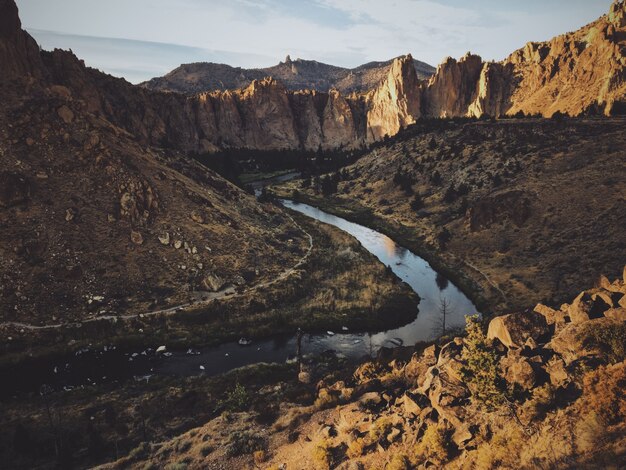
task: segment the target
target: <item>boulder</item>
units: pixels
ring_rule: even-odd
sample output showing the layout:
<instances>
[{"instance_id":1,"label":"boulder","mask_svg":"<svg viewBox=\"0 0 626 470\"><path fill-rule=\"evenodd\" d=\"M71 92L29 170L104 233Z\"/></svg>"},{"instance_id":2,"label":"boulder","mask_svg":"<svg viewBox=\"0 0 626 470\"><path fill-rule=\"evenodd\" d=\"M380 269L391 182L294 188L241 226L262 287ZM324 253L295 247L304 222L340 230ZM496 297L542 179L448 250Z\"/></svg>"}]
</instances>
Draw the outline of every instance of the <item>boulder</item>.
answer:
<instances>
[{"instance_id":1,"label":"boulder","mask_svg":"<svg viewBox=\"0 0 626 470\"><path fill-rule=\"evenodd\" d=\"M599 327L611 328L612 325L617 325L620 323L610 318L603 317L582 323L569 323L557 334L552 339L544 348L550 349L559 355L563 360L567 366L573 362L586 357L597 357L603 354L600 346L585 341L585 334L588 330Z\"/></svg>"},{"instance_id":2,"label":"boulder","mask_svg":"<svg viewBox=\"0 0 626 470\"><path fill-rule=\"evenodd\" d=\"M585 291L579 294L568 308L568 314L573 324L574 323L582 323L595 318L599 318L603 316L603 312L612 307L607 298L607 296L597 292Z\"/></svg>"},{"instance_id":3,"label":"boulder","mask_svg":"<svg viewBox=\"0 0 626 470\"><path fill-rule=\"evenodd\" d=\"M611 319L621 321L626 321L626 308L619 307L621 308L611 308L604 312L604 316Z\"/></svg>"},{"instance_id":4,"label":"boulder","mask_svg":"<svg viewBox=\"0 0 626 470\"><path fill-rule=\"evenodd\" d=\"M65 124L69 124L73 122L74 118L74 114L68 106L64 105L57 110L58 117L59 116Z\"/></svg>"},{"instance_id":5,"label":"boulder","mask_svg":"<svg viewBox=\"0 0 626 470\"><path fill-rule=\"evenodd\" d=\"M158 237L159 240L161 244L165 245L169 245L170 243L170 236L169 232L165 232L164 234Z\"/></svg>"},{"instance_id":6,"label":"boulder","mask_svg":"<svg viewBox=\"0 0 626 470\"><path fill-rule=\"evenodd\" d=\"M562 358L555 355L550 359L546 365L545 369L548 374L550 379L550 383L556 387L560 387L566 385L569 379L569 377L566 369L566 365Z\"/></svg>"},{"instance_id":7,"label":"boulder","mask_svg":"<svg viewBox=\"0 0 626 470\"><path fill-rule=\"evenodd\" d=\"M487 335L488 339L497 339L508 348L522 348L528 339L532 338L535 342L540 343L543 338L547 337L550 331L546 319L543 315L530 311L505 315L494 318L489 324Z\"/></svg>"},{"instance_id":8,"label":"boulder","mask_svg":"<svg viewBox=\"0 0 626 470\"><path fill-rule=\"evenodd\" d=\"M144 240L142 235L140 232L132 230L130 236L131 240L134 244L139 245L143 244Z\"/></svg>"},{"instance_id":9,"label":"boulder","mask_svg":"<svg viewBox=\"0 0 626 470\"><path fill-rule=\"evenodd\" d=\"M537 313L544 316L548 325L554 325L558 320L559 315L560 311L554 309L542 304L537 304L533 310L533 312Z\"/></svg>"},{"instance_id":10,"label":"boulder","mask_svg":"<svg viewBox=\"0 0 626 470\"><path fill-rule=\"evenodd\" d=\"M520 355L519 350L510 350L500 361L500 367L506 380L510 384L516 384L525 390L530 390L536 383L536 375L528 359Z\"/></svg>"},{"instance_id":11,"label":"boulder","mask_svg":"<svg viewBox=\"0 0 626 470\"><path fill-rule=\"evenodd\" d=\"M429 368L435 365L437 361L436 354L436 346L432 345L424 350L421 355L415 353L411 358L404 368L404 376L408 383L413 383L419 386L423 385L424 375Z\"/></svg>"},{"instance_id":12,"label":"boulder","mask_svg":"<svg viewBox=\"0 0 626 470\"><path fill-rule=\"evenodd\" d=\"M224 285L224 281L218 276L212 273L208 273L204 278L202 282L203 287L214 292L219 291Z\"/></svg>"}]
</instances>

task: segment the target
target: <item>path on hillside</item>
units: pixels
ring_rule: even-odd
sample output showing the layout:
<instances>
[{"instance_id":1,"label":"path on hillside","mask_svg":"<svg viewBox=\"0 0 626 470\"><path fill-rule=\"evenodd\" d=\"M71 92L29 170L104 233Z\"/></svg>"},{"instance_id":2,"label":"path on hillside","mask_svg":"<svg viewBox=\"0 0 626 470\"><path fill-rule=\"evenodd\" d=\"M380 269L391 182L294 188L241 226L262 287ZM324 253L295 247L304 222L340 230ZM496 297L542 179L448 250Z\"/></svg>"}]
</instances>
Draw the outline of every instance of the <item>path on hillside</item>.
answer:
<instances>
[{"instance_id":1,"label":"path on hillside","mask_svg":"<svg viewBox=\"0 0 626 470\"><path fill-rule=\"evenodd\" d=\"M314 244L312 235L303 228L291 215L287 213L287 217L291 220L296 227L302 231L309 241L309 245L305 254L300 258L296 264L280 273L279 275L268 281L257 284L240 292L232 285L216 292L195 292L202 295L202 299L198 299L188 302L159 310L136 314L120 315L102 315L79 321L47 325L34 325L26 323L16 322L8 322L0 323L0 327L13 327L25 330L40 330L55 329L80 325L98 321L126 320L134 318L144 318L162 314L168 315L193 306L197 306L211 303L212 301L230 297L235 298L262 288L270 286L287 278L305 263L311 254Z\"/></svg>"}]
</instances>

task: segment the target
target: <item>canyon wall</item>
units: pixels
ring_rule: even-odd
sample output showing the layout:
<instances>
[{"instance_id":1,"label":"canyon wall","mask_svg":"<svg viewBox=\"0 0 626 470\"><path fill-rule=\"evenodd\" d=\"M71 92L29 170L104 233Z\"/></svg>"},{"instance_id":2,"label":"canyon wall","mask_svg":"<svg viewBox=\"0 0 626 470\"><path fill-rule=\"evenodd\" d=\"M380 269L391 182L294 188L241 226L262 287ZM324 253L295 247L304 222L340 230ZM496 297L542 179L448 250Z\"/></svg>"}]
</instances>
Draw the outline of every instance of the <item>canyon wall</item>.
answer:
<instances>
[{"instance_id":1,"label":"canyon wall","mask_svg":"<svg viewBox=\"0 0 626 470\"><path fill-rule=\"evenodd\" d=\"M610 115L623 113L626 107L626 6L623 1L615 1L609 13L578 31L559 36L545 43L530 43L501 62L483 62L479 56L468 54L459 60L447 58L428 81L420 81L410 55L394 60L384 81L367 93L345 95L334 89L324 92L314 90L292 91L274 79L255 80L244 89L208 92L191 96L142 88L87 67L69 51L40 52L35 42L20 26L13 0L0 0L0 6L6 14L0 15L0 63L4 72L2 79L29 76L67 87L75 97L84 101L89 111L98 114L134 135L141 143L179 149L186 152L205 153L229 147L265 150L280 149L353 149L395 134L401 129L421 118L468 116L472 117L513 115L519 112L549 116L557 112L579 115L588 112Z\"/></svg>"}]
</instances>

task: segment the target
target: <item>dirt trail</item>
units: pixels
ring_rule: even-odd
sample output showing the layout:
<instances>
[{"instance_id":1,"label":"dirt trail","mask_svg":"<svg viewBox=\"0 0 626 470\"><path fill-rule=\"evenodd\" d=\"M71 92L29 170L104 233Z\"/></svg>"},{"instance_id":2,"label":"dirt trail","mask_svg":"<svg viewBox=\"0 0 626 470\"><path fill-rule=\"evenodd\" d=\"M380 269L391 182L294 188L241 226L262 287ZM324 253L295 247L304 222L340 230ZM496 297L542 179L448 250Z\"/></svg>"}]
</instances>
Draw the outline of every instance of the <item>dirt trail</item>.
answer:
<instances>
[{"instance_id":1,"label":"dirt trail","mask_svg":"<svg viewBox=\"0 0 626 470\"><path fill-rule=\"evenodd\" d=\"M45 325L35 325L17 322L8 322L0 323L0 328L5 327L13 327L24 330L38 330L55 329L75 326L98 321L125 320L135 318L144 318L162 314L172 314L189 307L203 305L222 298L231 297L236 297L270 286L287 278L305 263L312 251L314 244L312 235L308 232L299 224L295 220L290 214L286 214L296 227L302 231L309 241L309 246L305 254L300 258L296 264L287 269L271 280L257 284L238 293L235 287L229 286L217 292L195 292L203 297L200 299L158 310L138 314L120 315L102 315L94 317L78 322L73 322Z\"/></svg>"}]
</instances>

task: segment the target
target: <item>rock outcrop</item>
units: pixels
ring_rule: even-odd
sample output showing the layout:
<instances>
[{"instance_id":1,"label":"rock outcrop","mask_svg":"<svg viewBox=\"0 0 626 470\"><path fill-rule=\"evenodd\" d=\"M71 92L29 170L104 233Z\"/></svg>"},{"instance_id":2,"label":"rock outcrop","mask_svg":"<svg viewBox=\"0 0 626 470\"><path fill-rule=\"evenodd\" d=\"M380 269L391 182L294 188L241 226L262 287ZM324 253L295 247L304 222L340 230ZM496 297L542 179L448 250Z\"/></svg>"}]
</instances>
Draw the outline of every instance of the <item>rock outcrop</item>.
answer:
<instances>
[{"instance_id":1,"label":"rock outcrop","mask_svg":"<svg viewBox=\"0 0 626 470\"><path fill-rule=\"evenodd\" d=\"M425 115L436 117L465 116L480 117L485 115L494 117L519 114L551 116L558 112L575 116L587 113L611 115L624 114L626 107L626 34L625 28L626 6L622 0L615 0L608 14L575 32L562 35L541 43L530 42L501 62L484 62L477 56L467 55L458 62L449 58L440 65L424 90Z\"/></svg>"},{"instance_id":2,"label":"rock outcrop","mask_svg":"<svg viewBox=\"0 0 626 470\"><path fill-rule=\"evenodd\" d=\"M557 37L545 43L530 43L500 63L485 63L476 55L468 54L459 60L447 58L428 81L421 82L416 63L410 55L398 58L383 67L363 65L363 70L378 70L375 80L366 80L358 92L347 95L329 86L320 88L327 91L293 91L276 80L256 76L242 89L212 91L190 96L138 87L88 68L71 53L62 51L40 52L34 40L22 30L13 0L3 0L0 28L0 63L4 72L2 79L31 76L68 89L87 104L89 111L99 113L146 144L171 147L187 152L205 153L227 148L319 150L324 149L354 149L395 134L422 117L489 116L513 115L519 112L549 116L558 111L574 115L590 112L619 115L626 107L626 47L623 2L614 2L609 14L576 32ZM282 76L300 76L308 66L291 60L268 73L274 73L286 83L291 83ZM344 77L348 81L358 80L355 74Z\"/></svg>"}]
</instances>

